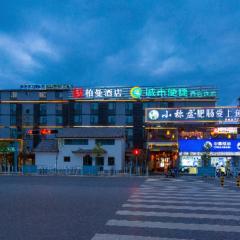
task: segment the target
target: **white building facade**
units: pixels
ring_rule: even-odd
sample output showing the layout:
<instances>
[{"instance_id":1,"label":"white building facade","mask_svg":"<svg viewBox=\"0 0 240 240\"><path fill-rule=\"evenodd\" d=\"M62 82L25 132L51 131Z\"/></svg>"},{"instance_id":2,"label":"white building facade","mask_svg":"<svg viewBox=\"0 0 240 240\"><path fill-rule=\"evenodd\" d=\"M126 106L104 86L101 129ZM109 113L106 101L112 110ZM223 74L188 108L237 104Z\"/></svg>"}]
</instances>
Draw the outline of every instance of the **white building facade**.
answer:
<instances>
[{"instance_id":1,"label":"white building facade","mask_svg":"<svg viewBox=\"0 0 240 240\"><path fill-rule=\"evenodd\" d=\"M102 128L88 128L84 129L80 128L69 129L65 128L60 132L55 140L46 140L41 142L35 150L36 161L36 165L38 169L44 168L49 169L77 169L92 168L103 171L115 170L119 171L123 169L124 165L125 147L124 129ZM97 153L95 149L98 145L101 150L101 154Z\"/></svg>"}]
</instances>

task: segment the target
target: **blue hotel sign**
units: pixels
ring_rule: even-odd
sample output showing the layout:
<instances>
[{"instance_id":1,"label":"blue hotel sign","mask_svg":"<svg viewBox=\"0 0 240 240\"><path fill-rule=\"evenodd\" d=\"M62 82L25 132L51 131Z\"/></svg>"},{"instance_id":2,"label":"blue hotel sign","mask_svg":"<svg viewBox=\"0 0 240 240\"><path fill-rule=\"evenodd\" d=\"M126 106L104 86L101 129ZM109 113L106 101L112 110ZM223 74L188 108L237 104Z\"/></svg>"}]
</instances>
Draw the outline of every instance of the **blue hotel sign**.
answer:
<instances>
[{"instance_id":1,"label":"blue hotel sign","mask_svg":"<svg viewBox=\"0 0 240 240\"><path fill-rule=\"evenodd\" d=\"M240 121L240 107L208 107L210 108L202 107L203 108L197 107L189 107L187 108L151 108L147 108L145 114L145 122L150 123L164 123L168 122L172 123L177 122L218 122L231 123L235 123Z\"/></svg>"},{"instance_id":2,"label":"blue hotel sign","mask_svg":"<svg viewBox=\"0 0 240 240\"><path fill-rule=\"evenodd\" d=\"M207 146L211 147L209 148L210 152L235 152L240 153L240 140L234 139L202 139L194 140L190 139L186 140L185 139L183 140L179 140L179 148L180 152L204 152L206 146Z\"/></svg>"}]
</instances>

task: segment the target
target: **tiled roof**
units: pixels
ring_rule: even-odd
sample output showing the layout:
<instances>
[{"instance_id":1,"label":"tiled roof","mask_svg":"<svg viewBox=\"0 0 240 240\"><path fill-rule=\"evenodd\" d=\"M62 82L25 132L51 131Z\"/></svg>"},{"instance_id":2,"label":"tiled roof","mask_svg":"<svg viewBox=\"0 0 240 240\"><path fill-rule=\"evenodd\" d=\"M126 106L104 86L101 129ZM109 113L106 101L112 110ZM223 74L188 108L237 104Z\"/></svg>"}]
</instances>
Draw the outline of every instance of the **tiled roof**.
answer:
<instances>
[{"instance_id":1,"label":"tiled roof","mask_svg":"<svg viewBox=\"0 0 240 240\"><path fill-rule=\"evenodd\" d=\"M77 128L64 128L59 130L57 137L60 138L120 138L124 137L125 133L124 128L104 127L81 127Z\"/></svg>"},{"instance_id":2,"label":"tiled roof","mask_svg":"<svg viewBox=\"0 0 240 240\"><path fill-rule=\"evenodd\" d=\"M56 140L49 139L41 141L38 145L34 150L34 152L58 152L58 145Z\"/></svg>"}]
</instances>

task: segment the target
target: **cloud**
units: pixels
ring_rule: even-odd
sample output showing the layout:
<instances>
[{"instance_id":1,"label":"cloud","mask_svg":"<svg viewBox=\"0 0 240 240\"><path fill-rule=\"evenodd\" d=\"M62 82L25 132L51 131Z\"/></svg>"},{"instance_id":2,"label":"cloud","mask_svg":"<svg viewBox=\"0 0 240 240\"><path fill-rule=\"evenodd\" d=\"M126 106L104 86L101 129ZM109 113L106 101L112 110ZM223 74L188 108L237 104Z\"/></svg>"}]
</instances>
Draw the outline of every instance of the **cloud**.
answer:
<instances>
[{"instance_id":1,"label":"cloud","mask_svg":"<svg viewBox=\"0 0 240 240\"><path fill-rule=\"evenodd\" d=\"M25 33L20 36L15 35L15 37L6 34L0 33L0 52L2 56L1 62L2 60L1 68L4 69L4 73L10 72L12 74L15 72L21 73L25 73L29 72L30 73L35 70L43 68L44 64L41 58L44 58L52 60L58 60L59 56L58 52L54 49L48 41L41 36L31 33Z\"/></svg>"}]
</instances>

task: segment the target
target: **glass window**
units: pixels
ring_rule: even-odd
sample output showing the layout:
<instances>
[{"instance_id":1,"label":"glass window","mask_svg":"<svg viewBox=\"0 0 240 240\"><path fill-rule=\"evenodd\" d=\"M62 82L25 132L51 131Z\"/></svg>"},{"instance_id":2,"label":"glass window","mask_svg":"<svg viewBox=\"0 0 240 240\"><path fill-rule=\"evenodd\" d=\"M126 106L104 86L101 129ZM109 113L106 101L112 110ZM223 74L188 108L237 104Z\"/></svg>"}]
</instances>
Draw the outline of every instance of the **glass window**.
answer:
<instances>
[{"instance_id":1,"label":"glass window","mask_svg":"<svg viewBox=\"0 0 240 240\"><path fill-rule=\"evenodd\" d=\"M89 155L85 155L83 158L83 165L86 166L92 166L92 157Z\"/></svg>"},{"instance_id":2,"label":"glass window","mask_svg":"<svg viewBox=\"0 0 240 240\"><path fill-rule=\"evenodd\" d=\"M55 98L58 99L62 99L63 97L63 92L59 91L56 91L55 94Z\"/></svg>"},{"instance_id":3,"label":"glass window","mask_svg":"<svg viewBox=\"0 0 240 240\"><path fill-rule=\"evenodd\" d=\"M46 115L47 113L47 105L45 104L40 104L40 115Z\"/></svg>"},{"instance_id":4,"label":"glass window","mask_svg":"<svg viewBox=\"0 0 240 240\"><path fill-rule=\"evenodd\" d=\"M74 113L77 114L81 114L82 112L82 104L79 102L75 103L74 104Z\"/></svg>"},{"instance_id":5,"label":"glass window","mask_svg":"<svg viewBox=\"0 0 240 240\"><path fill-rule=\"evenodd\" d=\"M132 124L133 122L133 116L126 116L126 124Z\"/></svg>"},{"instance_id":6,"label":"glass window","mask_svg":"<svg viewBox=\"0 0 240 240\"><path fill-rule=\"evenodd\" d=\"M96 157L96 165L99 166L103 166L104 164L104 157Z\"/></svg>"},{"instance_id":7,"label":"glass window","mask_svg":"<svg viewBox=\"0 0 240 240\"><path fill-rule=\"evenodd\" d=\"M17 97L17 92L10 92L10 99L16 99Z\"/></svg>"},{"instance_id":8,"label":"glass window","mask_svg":"<svg viewBox=\"0 0 240 240\"><path fill-rule=\"evenodd\" d=\"M67 145L88 145L88 139L64 139L64 144Z\"/></svg>"},{"instance_id":9,"label":"glass window","mask_svg":"<svg viewBox=\"0 0 240 240\"><path fill-rule=\"evenodd\" d=\"M47 117L45 116L40 116L40 124L42 125L46 125L47 123Z\"/></svg>"},{"instance_id":10,"label":"glass window","mask_svg":"<svg viewBox=\"0 0 240 240\"><path fill-rule=\"evenodd\" d=\"M39 92L39 98L44 99L48 98L47 97L47 92Z\"/></svg>"},{"instance_id":11,"label":"glass window","mask_svg":"<svg viewBox=\"0 0 240 240\"><path fill-rule=\"evenodd\" d=\"M70 156L64 156L64 162L70 162L71 160Z\"/></svg>"},{"instance_id":12,"label":"glass window","mask_svg":"<svg viewBox=\"0 0 240 240\"><path fill-rule=\"evenodd\" d=\"M17 138L17 129L15 128L10 128L10 137L13 138Z\"/></svg>"},{"instance_id":13,"label":"glass window","mask_svg":"<svg viewBox=\"0 0 240 240\"><path fill-rule=\"evenodd\" d=\"M16 110L17 106L16 104L10 104L10 114L16 114Z\"/></svg>"},{"instance_id":14,"label":"glass window","mask_svg":"<svg viewBox=\"0 0 240 240\"><path fill-rule=\"evenodd\" d=\"M108 123L112 125L114 125L116 122L116 117L114 116L108 116Z\"/></svg>"},{"instance_id":15,"label":"glass window","mask_svg":"<svg viewBox=\"0 0 240 240\"><path fill-rule=\"evenodd\" d=\"M93 110L98 110L98 103L90 103L90 109Z\"/></svg>"},{"instance_id":16,"label":"glass window","mask_svg":"<svg viewBox=\"0 0 240 240\"><path fill-rule=\"evenodd\" d=\"M63 117L61 116L56 116L56 123L57 125L61 125L63 122Z\"/></svg>"},{"instance_id":17,"label":"glass window","mask_svg":"<svg viewBox=\"0 0 240 240\"><path fill-rule=\"evenodd\" d=\"M126 104L125 102L125 114L132 114L133 107L133 103L131 103L127 102Z\"/></svg>"},{"instance_id":18,"label":"glass window","mask_svg":"<svg viewBox=\"0 0 240 240\"><path fill-rule=\"evenodd\" d=\"M116 103L108 103L108 109L111 110L116 110Z\"/></svg>"},{"instance_id":19,"label":"glass window","mask_svg":"<svg viewBox=\"0 0 240 240\"><path fill-rule=\"evenodd\" d=\"M115 165L115 158L113 157L108 157L108 165L111 166Z\"/></svg>"},{"instance_id":20,"label":"glass window","mask_svg":"<svg viewBox=\"0 0 240 240\"><path fill-rule=\"evenodd\" d=\"M91 115L90 118L90 124L95 125L93 124L98 124L98 116L96 115Z\"/></svg>"},{"instance_id":21,"label":"glass window","mask_svg":"<svg viewBox=\"0 0 240 240\"><path fill-rule=\"evenodd\" d=\"M82 124L82 116L80 115L75 115L74 118L74 123L80 125Z\"/></svg>"},{"instance_id":22,"label":"glass window","mask_svg":"<svg viewBox=\"0 0 240 240\"><path fill-rule=\"evenodd\" d=\"M63 106L62 104L56 104L55 107L56 110L56 114L62 114Z\"/></svg>"},{"instance_id":23,"label":"glass window","mask_svg":"<svg viewBox=\"0 0 240 240\"><path fill-rule=\"evenodd\" d=\"M16 116L10 116L10 125L16 125Z\"/></svg>"},{"instance_id":24,"label":"glass window","mask_svg":"<svg viewBox=\"0 0 240 240\"><path fill-rule=\"evenodd\" d=\"M115 143L115 139L96 139L95 142L96 144L105 145L114 145Z\"/></svg>"}]
</instances>

